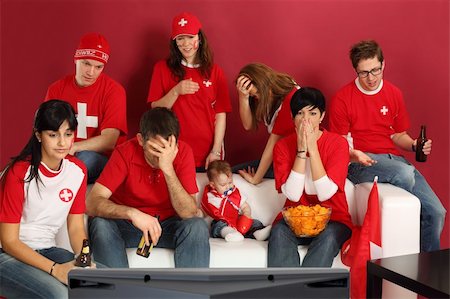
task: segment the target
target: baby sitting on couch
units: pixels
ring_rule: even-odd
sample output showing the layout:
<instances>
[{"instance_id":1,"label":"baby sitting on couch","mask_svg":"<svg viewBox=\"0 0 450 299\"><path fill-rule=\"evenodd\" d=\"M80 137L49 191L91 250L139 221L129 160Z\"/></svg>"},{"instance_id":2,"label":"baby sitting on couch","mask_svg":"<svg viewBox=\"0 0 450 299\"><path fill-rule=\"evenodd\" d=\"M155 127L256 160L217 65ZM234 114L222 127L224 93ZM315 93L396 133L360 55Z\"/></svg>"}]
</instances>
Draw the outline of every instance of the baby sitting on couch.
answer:
<instances>
[{"instance_id":1,"label":"baby sitting on couch","mask_svg":"<svg viewBox=\"0 0 450 299\"><path fill-rule=\"evenodd\" d=\"M215 160L209 164L207 171L207 175L209 182L205 187L202 199L202 207L205 213L213 218L211 225L211 236L214 238L222 237L228 242L242 241L244 237L253 238L257 240L266 240L270 234L271 226L265 227L259 220L251 218L251 209L249 204L247 203L246 196L239 191L233 183L231 167L228 162L221 160Z\"/></svg>"}]
</instances>

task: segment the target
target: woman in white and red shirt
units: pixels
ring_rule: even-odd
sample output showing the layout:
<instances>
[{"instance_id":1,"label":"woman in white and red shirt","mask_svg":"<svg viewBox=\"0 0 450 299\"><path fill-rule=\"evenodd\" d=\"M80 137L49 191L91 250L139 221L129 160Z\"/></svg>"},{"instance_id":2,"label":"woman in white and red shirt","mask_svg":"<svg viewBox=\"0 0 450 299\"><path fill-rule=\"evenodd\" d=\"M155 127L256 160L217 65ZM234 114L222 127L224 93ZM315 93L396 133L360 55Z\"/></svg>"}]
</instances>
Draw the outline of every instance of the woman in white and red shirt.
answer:
<instances>
[{"instance_id":1,"label":"woman in white and red shirt","mask_svg":"<svg viewBox=\"0 0 450 299\"><path fill-rule=\"evenodd\" d=\"M298 251L298 245L310 243L307 254L303 259L301 267L331 267L334 258L338 253L342 245L351 235L352 224L344 190L349 159L349 149L346 140L341 136L321 128L320 124L325 115L325 99L321 92L314 88L305 87L295 92L290 103L290 107L295 124L296 132L279 141L274 147L274 166L276 189L287 197L285 206L310 205L318 204L332 209L329 223L319 235L313 238L306 238L296 237L284 220L278 215L269 238L268 251L268 267L300 267L300 257Z\"/></svg>"},{"instance_id":2,"label":"woman in white and red shirt","mask_svg":"<svg viewBox=\"0 0 450 299\"><path fill-rule=\"evenodd\" d=\"M68 154L74 140L74 131L78 125L73 108L66 102L58 100L51 100L41 104L36 114L32 136L20 154L11 161L2 172L0 178L0 236L1 240L0 257L0 294L7 297L40 298L68 298L67 286L68 273L74 266L74 253L61 248L56 247L55 236L66 221L71 245L74 252L80 254L83 241L86 237L83 218L85 209L86 177L86 169L83 163Z\"/></svg>"}]
</instances>

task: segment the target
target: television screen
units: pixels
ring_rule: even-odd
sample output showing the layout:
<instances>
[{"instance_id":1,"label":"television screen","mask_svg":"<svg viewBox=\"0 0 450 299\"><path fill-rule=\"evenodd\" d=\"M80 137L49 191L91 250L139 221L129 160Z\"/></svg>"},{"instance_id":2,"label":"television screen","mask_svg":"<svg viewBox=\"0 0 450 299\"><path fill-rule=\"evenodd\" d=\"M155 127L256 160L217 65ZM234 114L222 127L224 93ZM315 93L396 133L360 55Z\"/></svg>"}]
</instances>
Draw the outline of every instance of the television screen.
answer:
<instances>
[{"instance_id":1,"label":"television screen","mask_svg":"<svg viewBox=\"0 0 450 299\"><path fill-rule=\"evenodd\" d=\"M69 298L222 298L349 298L349 273L347 269L325 268L227 268L193 269L180 268L170 269L161 269L134 268L130 269L75 269L69 272Z\"/></svg>"}]
</instances>

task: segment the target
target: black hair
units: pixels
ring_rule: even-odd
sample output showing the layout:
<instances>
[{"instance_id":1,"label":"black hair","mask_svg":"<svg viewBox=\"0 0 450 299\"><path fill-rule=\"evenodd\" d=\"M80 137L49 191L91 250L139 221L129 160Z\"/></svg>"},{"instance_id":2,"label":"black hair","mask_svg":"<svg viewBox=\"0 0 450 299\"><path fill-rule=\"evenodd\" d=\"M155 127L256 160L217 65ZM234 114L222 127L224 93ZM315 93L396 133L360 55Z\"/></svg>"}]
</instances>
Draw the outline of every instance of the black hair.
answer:
<instances>
[{"instance_id":1,"label":"black hair","mask_svg":"<svg viewBox=\"0 0 450 299\"><path fill-rule=\"evenodd\" d=\"M321 91L315 88L311 87L302 87L294 93L291 99L290 104L291 111L293 119L299 111L305 107L310 106L314 109L314 108L318 108L321 114L322 115L325 110L325 98Z\"/></svg>"},{"instance_id":2,"label":"black hair","mask_svg":"<svg viewBox=\"0 0 450 299\"><path fill-rule=\"evenodd\" d=\"M145 112L142 116L140 122L140 132L144 140L147 140L158 135L166 139L168 139L172 135L174 135L178 141L178 138L180 129L178 120L175 114L170 110L166 108L162 107L156 107Z\"/></svg>"},{"instance_id":3,"label":"black hair","mask_svg":"<svg viewBox=\"0 0 450 299\"><path fill-rule=\"evenodd\" d=\"M70 130L75 130L78 124L73 107L65 101L53 99L45 102L41 104L35 114L33 129L31 136L28 142L18 155L11 158L11 160L5 168L0 174L0 179L3 183L7 173L18 161L26 161L30 162L31 167L29 175L24 181L27 182L31 182L34 178L38 182L42 182L39 176L39 167L42 157L41 144L36 136L36 132L40 133L46 130L57 131L63 122L67 120Z\"/></svg>"}]
</instances>

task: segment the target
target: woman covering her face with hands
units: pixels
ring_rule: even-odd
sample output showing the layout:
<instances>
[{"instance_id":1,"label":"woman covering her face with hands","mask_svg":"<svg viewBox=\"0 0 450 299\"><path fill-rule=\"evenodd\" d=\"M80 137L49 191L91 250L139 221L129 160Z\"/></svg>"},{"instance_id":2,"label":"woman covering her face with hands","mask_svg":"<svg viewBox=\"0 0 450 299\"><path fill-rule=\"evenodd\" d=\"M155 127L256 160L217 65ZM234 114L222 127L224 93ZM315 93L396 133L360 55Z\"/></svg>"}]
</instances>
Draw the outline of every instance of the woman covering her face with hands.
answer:
<instances>
[{"instance_id":1,"label":"woman covering her face with hands","mask_svg":"<svg viewBox=\"0 0 450 299\"><path fill-rule=\"evenodd\" d=\"M258 123L263 122L267 126L269 137L260 160L244 163L233 167L233 172L239 172L242 177L252 184L257 184L261 182L264 177L269 178L273 178L273 172L271 168L273 147L279 139L295 131L289 107L290 100L295 91L300 88L296 83L292 77L286 74L277 72L269 67L261 63L251 63L241 69L237 78L236 85L239 97L239 110L240 116L243 126L246 130L257 129Z\"/></svg>"},{"instance_id":2,"label":"woman covering her face with hands","mask_svg":"<svg viewBox=\"0 0 450 299\"><path fill-rule=\"evenodd\" d=\"M74 260L74 253L79 254L82 248L83 239L87 239L84 224L86 181L86 168L82 162L73 156L68 155L74 141L74 132L77 126L77 122L73 108L66 102L58 100L50 100L41 104L35 116L33 133L24 149L7 166L0 174L0 235L1 239L0 258L0 294L9 298L68 298L68 291L65 285L68 281L68 272L75 267ZM66 222L73 253L56 246L55 238L57 233Z\"/></svg>"},{"instance_id":3,"label":"woman covering her face with hands","mask_svg":"<svg viewBox=\"0 0 450 299\"><path fill-rule=\"evenodd\" d=\"M315 88L304 87L294 93L290 105L291 112L294 119L296 132L277 142L274 149L274 166L276 189L287 197L285 207L320 204L321 206L331 208L331 218L326 228L317 236L313 238L296 237L294 233L282 218L280 213L276 220L269 238L268 253L268 267L287 267L300 266L300 259L297 248L299 244L311 243L301 266L310 267L331 267L333 259L338 253L343 243L350 237L352 225L344 190L349 159L349 151L347 142L342 136L324 130L319 126L325 115L325 100L321 92Z\"/></svg>"}]
</instances>

